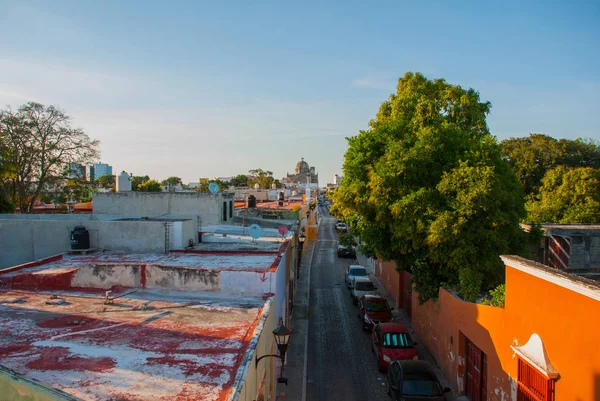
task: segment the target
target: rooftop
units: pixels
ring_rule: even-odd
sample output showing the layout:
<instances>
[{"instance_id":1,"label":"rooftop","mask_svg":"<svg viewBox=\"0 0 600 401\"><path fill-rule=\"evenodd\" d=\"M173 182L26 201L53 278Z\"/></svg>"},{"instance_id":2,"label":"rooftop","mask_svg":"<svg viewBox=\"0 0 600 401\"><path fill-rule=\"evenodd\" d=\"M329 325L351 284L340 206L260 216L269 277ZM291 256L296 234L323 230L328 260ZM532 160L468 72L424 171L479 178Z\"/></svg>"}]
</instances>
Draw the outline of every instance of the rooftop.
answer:
<instances>
[{"instance_id":1,"label":"rooftop","mask_svg":"<svg viewBox=\"0 0 600 401\"><path fill-rule=\"evenodd\" d=\"M104 298L75 292L52 293L46 292L0 291L0 359L3 365L30 379L34 379L85 400L138 400L143 399L172 400L222 400L226 399L261 314L271 301L256 297L209 297L204 293L186 293L171 291L155 291L138 289L115 300L114 304L104 304Z\"/></svg>"},{"instance_id":2,"label":"rooftop","mask_svg":"<svg viewBox=\"0 0 600 401\"><path fill-rule=\"evenodd\" d=\"M138 254L103 252L93 253L85 255L64 255L48 262L39 264L34 263L21 269L17 267L6 269L0 277L9 277L16 274L42 272L57 274L63 271L70 271L74 268L102 266L153 266L169 268L183 268L221 271L222 270L248 271L257 272L267 271L276 266L278 252L216 252L192 251L190 252L174 252L167 254Z\"/></svg>"}]
</instances>

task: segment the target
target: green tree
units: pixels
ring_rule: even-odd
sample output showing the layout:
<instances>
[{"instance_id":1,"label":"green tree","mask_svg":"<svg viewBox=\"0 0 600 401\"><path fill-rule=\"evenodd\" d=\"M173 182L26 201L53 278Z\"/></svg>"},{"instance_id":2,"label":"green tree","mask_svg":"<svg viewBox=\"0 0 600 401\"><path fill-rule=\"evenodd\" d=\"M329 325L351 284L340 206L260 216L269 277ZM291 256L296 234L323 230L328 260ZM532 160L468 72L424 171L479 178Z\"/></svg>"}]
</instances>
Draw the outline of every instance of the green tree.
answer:
<instances>
[{"instance_id":1,"label":"green tree","mask_svg":"<svg viewBox=\"0 0 600 401\"><path fill-rule=\"evenodd\" d=\"M456 287L466 299L473 300L483 290L494 288L502 281L503 267L499 255L521 251L524 234L518 225L525 213L523 191L509 165L502 159L499 145L489 132L486 121L491 105L487 102L481 102L476 91L449 84L442 79L429 80L419 73L408 73L398 81L397 90L380 108L376 118L370 122L370 129L348 139L349 147L345 155L344 180L334 194L333 214L349 222L352 230L363 240L366 254L396 261L399 268L411 271L421 302L437 297L439 286L446 285Z\"/></svg>"},{"instance_id":2,"label":"green tree","mask_svg":"<svg viewBox=\"0 0 600 401\"><path fill-rule=\"evenodd\" d=\"M11 109L0 110L0 142L10 150L8 163L14 167L14 171L3 179L3 187L8 193L10 200L19 207L22 213L30 213L40 194L49 186L54 185L62 179L63 166L72 163L86 164L91 162L99 156L98 150L99 142L88 137L81 128L72 128L70 124L71 118L65 112L54 106L46 107L38 103L30 102L20 107L15 111Z\"/></svg>"},{"instance_id":3,"label":"green tree","mask_svg":"<svg viewBox=\"0 0 600 401\"><path fill-rule=\"evenodd\" d=\"M143 192L161 192L162 190L161 184L157 181L153 179L152 179L143 183L138 186L138 191Z\"/></svg>"},{"instance_id":4,"label":"green tree","mask_svg":"<svg viewBox=\"0 0 600 401\"><path fill-rule=\"evenodd\" d=\"M14 166L10 165L9 149L2 140L3 137L0 133L0 213L10 213L14 212L15 206L10 200L8 194L4 188L4 184L5 180L9 178L15 171Z\"/></svg>"},{"instance_id":5,"label":"green tree","mask_svg":"<svg viewBox=\"0 0 600 401\"><path fill-rule=\"evenodd\" d=\"M247 187L248 185L248 178L245 174L241 174L234 177L233 177L229 183L231 186L238 187Z\"/></svg>"},{"instance_id":6,"label":"green tree","mask_svg":"<svg viewBox=\"0 0 600 401\"><path fill-rule=\"evenodd\" d=\"M179 177L172 176L162 181L161 184L162 185L164 186L175 187L179 185L183 185L182 179Z\"/></svg>"},{"instance_id":7,"label":"green tree","mask_svg":"<svg viewBox=\"0 0 600 401\"><path fill-rule=\"evenodd\" d=\"M600 224L600 169L587 167L573 168L560 166L547 172L538 193L530 198L526 205L528 213L527 221L533 223L549 223L572 224L581 223Z\"/></svg>"},{"instance_id":8,"label":"green tree","mask_svg":"<svg viewBox=\"0 0 600 401\"><path fill-rule=\"evenodd\" d=\"M259 184L260 188L265 189L269 189L274 181L273 174L271 171L266 171L259 168L248 171L255 177L248 184L253 185L257 183Z\"/></svg>"},{"instance_id":9,"label":"green tree","mask_svg":"<svg viewBox=\"0 0 600 401\"><path fill-rule=\"evenodd\" d=\"M146 182L150 180L150 177L147 175L143 176L133 176L132 179L132 191L138 191L139 185Z\"/></svg>"},{"instance_id":10,"label":"green tree","mask_svg":"<svg viewBox=\"0 0 600 401\"><path fill-rule=\"evenodd\" d=\"M557 140L549 136L541 134L531 134L527 138L511 138L501 142L503 156L510 164L522 185L527 196L537 191L547 171L558 166L577 167L589 167L600 168L600 146L597 141L580 139L573 140L565 139Z\"/></svg>"},{"instance_id":11,"label":"green tree","mask_svg":"<svg viewBox=\"0 0 600 401\"><path fill-rule=\"evenodd\" d=\"M103 187L111 187L115 185L115 176L113 175L106 175L99 177L95 182Z\"/></svg>"}]
</instances>

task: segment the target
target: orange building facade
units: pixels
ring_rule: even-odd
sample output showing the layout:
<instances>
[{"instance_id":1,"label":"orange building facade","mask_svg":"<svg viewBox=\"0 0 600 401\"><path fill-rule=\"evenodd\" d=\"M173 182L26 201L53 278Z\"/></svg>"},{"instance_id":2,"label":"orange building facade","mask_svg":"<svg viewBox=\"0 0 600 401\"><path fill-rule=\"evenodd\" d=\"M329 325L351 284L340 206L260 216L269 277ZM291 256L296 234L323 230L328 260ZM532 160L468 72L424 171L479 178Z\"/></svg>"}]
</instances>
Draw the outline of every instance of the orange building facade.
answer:
<instances>
[{"instance_id":1,"label":"orange building facade","mask_svg":"<svg viewBox=\"0 0 600 401\"><path fill-rule=\"evenodd\" d=\"M438 300L419 305L416 291L412 292L411 314L413 327L422 342L433 355L455 390L475 401L549 401L560 400L577 401L600 400L600 283L554 269L529 260L514 256L502 257L506 267L506 297L504 309L463 301L447 290L440 289Z\"/></svg>"}]
</instances>

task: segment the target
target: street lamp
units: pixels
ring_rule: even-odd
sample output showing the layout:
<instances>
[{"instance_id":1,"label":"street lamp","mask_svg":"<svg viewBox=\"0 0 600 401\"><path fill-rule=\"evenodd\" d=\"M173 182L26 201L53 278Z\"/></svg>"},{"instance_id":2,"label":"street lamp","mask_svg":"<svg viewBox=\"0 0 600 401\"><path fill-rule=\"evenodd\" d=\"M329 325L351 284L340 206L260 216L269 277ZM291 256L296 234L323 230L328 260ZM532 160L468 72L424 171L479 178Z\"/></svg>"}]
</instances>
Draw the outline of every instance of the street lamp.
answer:
<instances>
[{"instance_id":1,"label":"street lamp","mask_svg":"<svg viewBox=\"0 0 600 401\"><path fill-rule=\"evenodd\" d=\"M283 376L285 356L287 349L290 336L292 334L292 330L288 328L283 325L281 325L272 332L276 342L279 353L279 355L275 354L270 354L264 355L255 359L255 368L257 368L259 361L264 358L269 357L275 357L281 359L281 366L280 377L276 380L280 383L288 384L288 379Z\"/></svg>"}]
</instances>

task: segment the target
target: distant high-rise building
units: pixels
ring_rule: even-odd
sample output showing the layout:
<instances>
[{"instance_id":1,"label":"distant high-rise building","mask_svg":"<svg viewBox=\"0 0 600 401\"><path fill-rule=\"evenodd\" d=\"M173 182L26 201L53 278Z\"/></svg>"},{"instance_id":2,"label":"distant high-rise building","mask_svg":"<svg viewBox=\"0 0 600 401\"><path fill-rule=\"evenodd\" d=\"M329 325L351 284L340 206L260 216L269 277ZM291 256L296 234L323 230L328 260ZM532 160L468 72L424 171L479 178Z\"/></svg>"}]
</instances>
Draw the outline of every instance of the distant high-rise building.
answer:
<instances>
[{"instance_id":1,"label":"distant high-rise building","mask_svg":"<svg viewBox=\"0 0 600 401\"><path fill-rule=\"evenodd\" d=\"M333 179L333 184L336 185L340 185L341 181L342 181L343 177L337 174L334 174Z\"/></svg>"},{"instance_id":2,"label":"distant high-rise building","mask_svg":"<svg viewBox=\"0 0 600 401\"><path fill-rule=\"evenodd\" d=\"M91 165L85 167L85 176L87 181L91 182L95 180L95 169L93 165Z\"/></svg>"},{"instance_id":3,"label":"distant high-rise building","mask_svg":"<svg viewBox=\"0 0 600 401\"><path fill-rule=\"evenodd\" d=\"M82 165L77 163L70 163L67 165L65 165L64 170L65 177L70 179L77 178L81 178L81 179L85 177L85 166Z\"/></svg>"},{"instance_id":4,"label":"distant high-rise building","mask_svg":"<svg viewBox=\"0 0 600 401\"><path fill-rule=\"evenodd\" d=\"M112 170L112 166L102 163L98 163L93 166L94 168L94 179L96 180L101 177L107 175L113 175Z\"/></svg>"}]
</instances>

